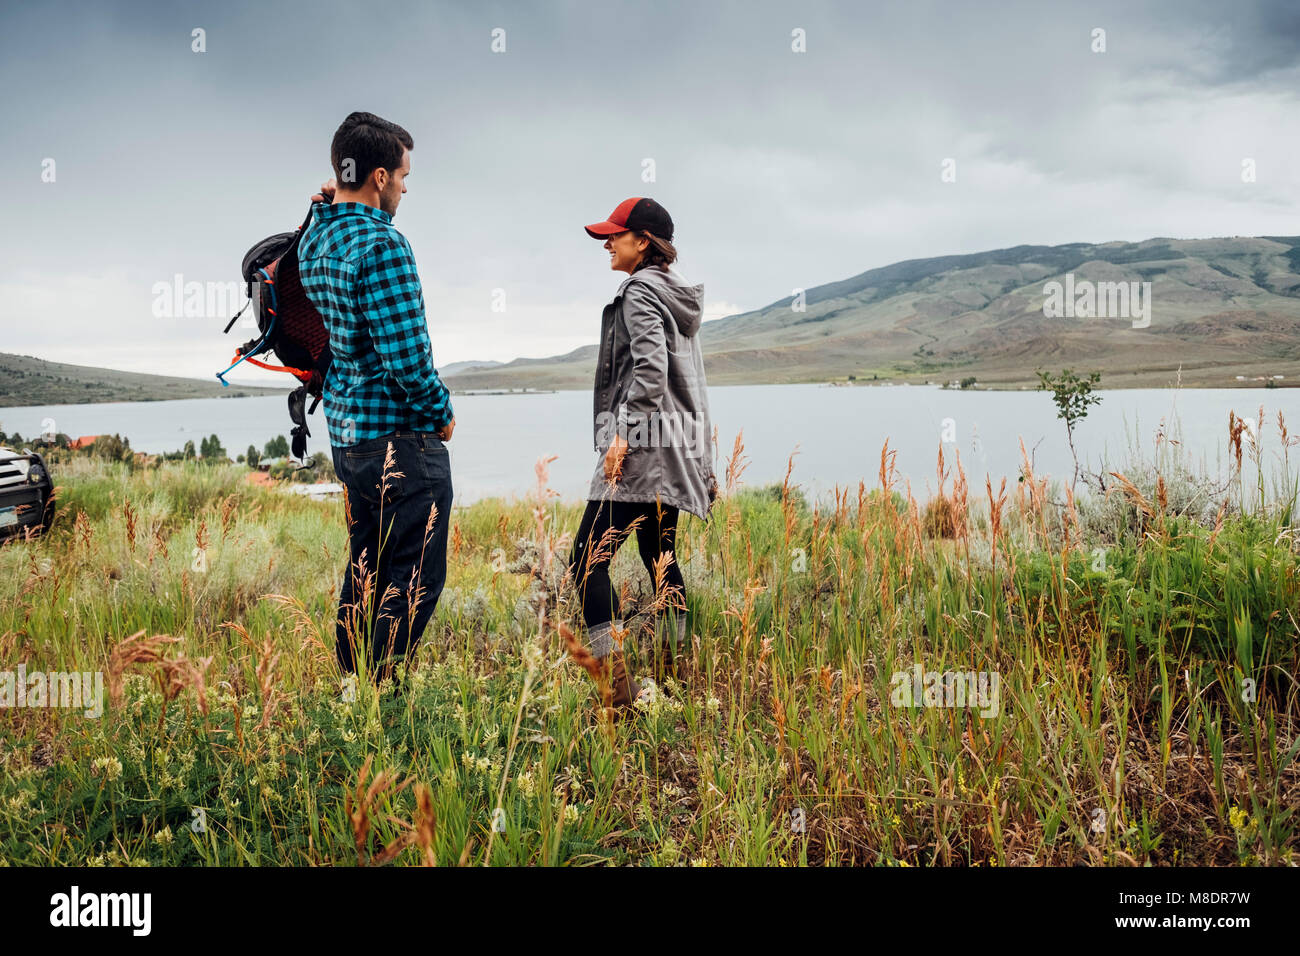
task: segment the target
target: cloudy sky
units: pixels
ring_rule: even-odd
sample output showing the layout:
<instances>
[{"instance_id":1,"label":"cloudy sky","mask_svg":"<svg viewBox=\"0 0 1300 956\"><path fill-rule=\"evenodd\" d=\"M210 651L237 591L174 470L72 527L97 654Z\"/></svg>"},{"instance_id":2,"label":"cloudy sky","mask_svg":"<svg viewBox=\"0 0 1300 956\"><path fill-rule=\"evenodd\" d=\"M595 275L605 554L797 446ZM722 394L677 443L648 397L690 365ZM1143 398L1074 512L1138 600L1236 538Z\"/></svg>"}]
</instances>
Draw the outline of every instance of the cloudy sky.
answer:
<instances>
[{"instance_id":1,"label":"cloudy sky","mask_svg":"<svg viewBox=\"0 0 1300 956\"><path fill-rule=\"evenodd\" d=\"M804 288L905 259L1037 243L1300 233L1300 7L1290 3L902 2L892 3L666 2L372 3L48 3L0 12L0 173L9 190L0 249L0 350L120 369L209 377L235 345L220 316L156 318L155 283L234 281L244 252L255 240L298 224L311 191L329 174L329 138L347 112L364 108L404 125L415 138L411 177L395 223L410 238L421 272L436 363L550 355L596 340L600 310L618 283L600 246L580 230L630 195L654 196L675 216L682 273L703 284L712 317L755 308ZM1253 160L1255 182L1243 182L1242 160ZM495 29L504 30L505 52L492 52ZM494 290L504 290L505 311L493 311ZM942 181L949 158L957 181Z\"/></svg>"}]
</instances>

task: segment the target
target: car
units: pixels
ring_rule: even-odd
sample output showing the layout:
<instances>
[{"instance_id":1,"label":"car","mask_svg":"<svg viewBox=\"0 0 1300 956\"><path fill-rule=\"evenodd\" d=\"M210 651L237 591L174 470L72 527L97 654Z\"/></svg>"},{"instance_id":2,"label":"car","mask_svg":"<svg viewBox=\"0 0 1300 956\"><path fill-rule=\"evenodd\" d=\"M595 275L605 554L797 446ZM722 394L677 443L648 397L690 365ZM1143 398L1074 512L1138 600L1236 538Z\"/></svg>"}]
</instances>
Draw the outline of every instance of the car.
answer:
<instances>
[{"instance_id":1,"label":"car","mask_svg":"<svg viewBox=\"0 0 1300 956\"><path fill-rule=\"evenodd\" d=\"M53 518L53 482L47 466L40 455L29 450L18 451L0 446L0 541L16 536L26 536L30 530L34 533L42 533L48 529Z\"/></svg>"}]
</instances>

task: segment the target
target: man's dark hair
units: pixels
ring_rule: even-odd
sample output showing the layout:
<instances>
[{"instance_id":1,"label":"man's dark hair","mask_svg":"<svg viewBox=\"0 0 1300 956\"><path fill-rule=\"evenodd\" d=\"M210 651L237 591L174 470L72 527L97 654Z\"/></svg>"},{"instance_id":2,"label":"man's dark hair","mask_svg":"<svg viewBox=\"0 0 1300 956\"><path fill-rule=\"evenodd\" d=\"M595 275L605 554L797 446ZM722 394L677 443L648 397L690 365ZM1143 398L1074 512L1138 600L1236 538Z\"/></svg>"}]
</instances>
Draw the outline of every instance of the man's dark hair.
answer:
<instances>
[{"instance_id":1,"label":"man's dark hair","mask_svg":"<svg viewBox=\"0 0 1300 956\"><path fill-rule=\"evenodd\" d=\"M337 183L344 189L354 189L366 181L375 169L393 170L401 166L403 149L413 149L413 138L403 127L370 113L358 111L347 116L334 135L331 146L331 161ZM351 160L349 167L344 170L344 163Z\"/></svg>"}]
</instances>

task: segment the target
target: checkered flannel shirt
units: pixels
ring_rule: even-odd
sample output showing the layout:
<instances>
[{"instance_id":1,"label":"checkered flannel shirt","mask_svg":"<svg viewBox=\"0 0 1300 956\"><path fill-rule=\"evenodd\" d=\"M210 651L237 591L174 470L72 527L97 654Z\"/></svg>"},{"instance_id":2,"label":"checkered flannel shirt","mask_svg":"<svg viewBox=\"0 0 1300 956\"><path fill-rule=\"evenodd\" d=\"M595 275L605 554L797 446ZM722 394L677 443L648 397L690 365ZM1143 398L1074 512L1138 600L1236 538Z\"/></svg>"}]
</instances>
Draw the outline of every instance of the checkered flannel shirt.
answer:
<instances>
[{"instance_id":1,"label":"checkered flannel shirt","mask_svg":"<svg viewBox=\"0 0 1300 956\"><path fill-rule=\"evenodd\" d=\"M329 335L332 360L323 388L323 404L332 445L346 446L401 430L434 432L454 417L449 395L433 363L421 287L410 245L393 226L390 214L362 203L317 204L313 207L313 219L299 245L300 276L306 294L322 316Z\"/></svg>"}]
</instances>

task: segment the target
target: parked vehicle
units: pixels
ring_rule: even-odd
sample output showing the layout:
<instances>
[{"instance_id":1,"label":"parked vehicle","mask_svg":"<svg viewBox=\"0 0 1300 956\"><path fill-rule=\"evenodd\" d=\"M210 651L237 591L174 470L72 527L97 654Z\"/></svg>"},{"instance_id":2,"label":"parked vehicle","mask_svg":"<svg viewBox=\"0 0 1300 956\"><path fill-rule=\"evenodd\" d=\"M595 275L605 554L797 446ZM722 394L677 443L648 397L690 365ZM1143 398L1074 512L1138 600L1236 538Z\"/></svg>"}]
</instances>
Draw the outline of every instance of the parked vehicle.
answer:
<instances>
[{"instance_id":1,"label":"parked vehicle","mask_svg":"<svg viewBox=\"0 0 1300 956\"><path fill-rule=\"evenodd\" d=\"M48 469L42 457L37 453L0 447L0 540L23 535L33 528L38 534L48 529L53 517L53 483Z\"/></svg>"}]
</instances>

